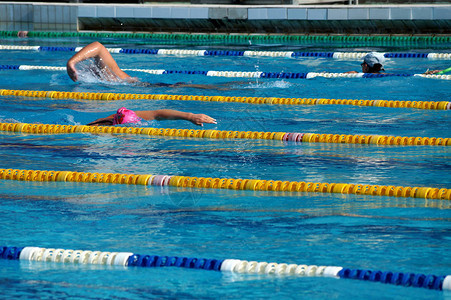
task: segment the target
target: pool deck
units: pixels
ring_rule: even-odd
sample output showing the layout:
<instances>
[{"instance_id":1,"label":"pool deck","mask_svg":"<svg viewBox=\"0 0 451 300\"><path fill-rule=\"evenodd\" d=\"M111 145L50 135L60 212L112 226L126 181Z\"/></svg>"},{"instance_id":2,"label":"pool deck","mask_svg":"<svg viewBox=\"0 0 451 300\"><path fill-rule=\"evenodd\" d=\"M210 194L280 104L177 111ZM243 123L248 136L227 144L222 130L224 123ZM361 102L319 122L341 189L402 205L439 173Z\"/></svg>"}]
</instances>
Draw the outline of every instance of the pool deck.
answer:
<instances>
[{"instance_id":1,"label":"pool deck","mask_svg":"<svg viewBox=\"0 0 451 300\"><path fill-rule=\"evenodd\" d=\"M287 34L353 34L364 35L368 34L413 35L451 35L451 4L411 5L270 5L263 6L249 5L215 5L211 4L195 5L186 3L168 4L95 4L64 3L12 2L0 2L0 31L111 31L132 32L199 33L214 33Z\"/></svg>"}]
</instances>

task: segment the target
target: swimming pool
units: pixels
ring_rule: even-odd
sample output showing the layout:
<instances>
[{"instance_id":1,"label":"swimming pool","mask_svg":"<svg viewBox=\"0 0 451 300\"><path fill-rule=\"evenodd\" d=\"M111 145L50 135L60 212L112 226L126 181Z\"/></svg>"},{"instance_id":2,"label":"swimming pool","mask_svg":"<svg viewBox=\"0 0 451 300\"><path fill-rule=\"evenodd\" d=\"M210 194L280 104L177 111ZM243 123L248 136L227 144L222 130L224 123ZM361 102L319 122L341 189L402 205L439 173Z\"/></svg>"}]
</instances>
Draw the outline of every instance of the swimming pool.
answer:
<instances>
[{"instance_id":1,"label":"swimming pool","mask_svg":"<svg viewBox=\"0 0 451 300\"><path fill-rule=\"evenodd\" d=\"M446 200L302 192L278 192L62 182L36 182L1 180L0 184L2 213L0 217L2 245L127 252L142 254L274 262L443 275L450 274L450 202ZM1 168L136 174L162 174L201 177L235 178L450 188L450 147L438 146L397 146L319 143L303 143L245 139L190 139L139 135L71 134L41 135L2 133ZM449 297L446 292L345 279L267 275L245 275L179 268L131 268L0 260L2 285L5 297L112 298L243 298L356 297L418 298L424 299ZM219 120L217 125L204 124L204 129L241 131L298 132L436 137L449 138L449 111L339 105L277 105L198 101L146 100L103 101L2 96L0 100L1 122L11 122L80 125L112 113L121 106L136 110L167 108L208 114ZM180 82L216 84L231 83L229 90L161 87L153 89L124 85L102 83L90 78L79 84L72 83L64 72L45 70L1 70L2 89L106 93L175 94L209 96L308 98L425 101L450 101L451 87L449 81L414 77L356 78L234 78L184 74L155 75L139 72L132 73L146 81L171 83ZM298 58L189 56L130 54L113 54L119 65L134 69L197 70L260 72L343 72L359 69L359 60L316 57ZM73 52L6 51L2 52L2 65L64 66ZM413 74L449 67L449 61L414 58L393 58L386 63L387 71ZM23 45L83 46L93 39L66 38L62 40L2 38L0 44ZM221 45L222 49L293 51L294 45L272 44L232 45ZM408 51L384 46L362 47L336 46L326 51ZM107 46L129 48L163 48L158 45L131 44L122 39L103 39ZM199 129L185 121L165 121L141 126ZM447 52L431 44L430 49L408 49L415 52ZM171 47L204 49L205 45L177 45ZM312 44L307 46L312 52L325 49Z\"/></svg>"}]
</instances>

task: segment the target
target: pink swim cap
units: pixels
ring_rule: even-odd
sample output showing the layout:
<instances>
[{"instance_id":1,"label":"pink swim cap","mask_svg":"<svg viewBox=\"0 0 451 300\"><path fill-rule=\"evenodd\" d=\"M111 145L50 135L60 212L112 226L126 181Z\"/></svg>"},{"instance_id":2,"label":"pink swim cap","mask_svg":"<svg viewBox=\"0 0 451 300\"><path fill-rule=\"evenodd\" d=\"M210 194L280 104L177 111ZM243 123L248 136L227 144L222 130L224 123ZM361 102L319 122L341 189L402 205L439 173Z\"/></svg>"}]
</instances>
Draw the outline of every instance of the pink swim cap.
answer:
<instances>
[{"instance_id":1,"label":"pink swim cap","mask_svg":"<svg viewBox=\"0 0 451 300\"><path fill-rule=\"evenodd\" d=\"M131 123L136 123L142 120L141 119L136 115L134 111L126 109L127 108L123 107L118 109L116 114L114 115L113 124L113 125Z\"/></svg>"}]
</instances>

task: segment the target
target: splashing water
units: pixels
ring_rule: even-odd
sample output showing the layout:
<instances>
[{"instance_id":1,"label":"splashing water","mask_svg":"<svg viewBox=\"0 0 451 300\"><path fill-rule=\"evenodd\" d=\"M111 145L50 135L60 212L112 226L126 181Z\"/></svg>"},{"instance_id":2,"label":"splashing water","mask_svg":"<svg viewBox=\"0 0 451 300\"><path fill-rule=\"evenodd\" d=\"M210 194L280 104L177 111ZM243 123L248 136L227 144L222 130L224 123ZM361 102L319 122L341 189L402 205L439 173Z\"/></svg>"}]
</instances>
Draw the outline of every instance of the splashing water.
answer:
<instances>
[{"instance_id":1,"label":"splashing water","mask_svg":"<svg viewBox=\"0 0 451 300\"><path fill-rule=\"evenodd\" d=\"M255 89L256 88L264 89L269 88L283 88L283 89L292 87L293 84L284 80L277 80L279 81L263 82L259 82L251 83L246 87L245 88Z\"/></svg>"},{"instance_id":2,"label":"splashing water","mask_svg":"<svg viewBox=\"0 0 451 300\"><path fill-rule=\"evenodd\" d=\"M0 123L18 123L21 122L13 118L4 118L0 117Z\"/></svg>"},{"instance_id":3,"label":"splashing water","mask_svg":"<svg viewBox=\"0 0 451 300\"><path fill-rule=\"evenodd\" d=\"M74 116L70 114L64 114L59 120L59 124L64 124L77 125L81 125L81 123L76 121Z\"/></svg>"},{"instance_id":4,"label":"splashing water","mask_svg":"<svg viewBox=\"0 0 451 300\"><path fill-rule=\"evenodd\" d=\"M68 77L67 78L66 74L53 74L51 77L50 83L49 81L50 86L57 86L64 85Z\"/></svg>"},{"instance_id":5,"label":"splashing water","mask_svg":"<svg viewBox=\"0 0 451 300\"><path fill-rule=\"evenodd\" d=\"M82 63L77 64L77 69L78 81L82 83L100 83L112 85L126 85L130 84L127 81L123 80L117 76L111 71L107 68L101 68L97 65L92 62Z\"/></svg>"}]
</instances>

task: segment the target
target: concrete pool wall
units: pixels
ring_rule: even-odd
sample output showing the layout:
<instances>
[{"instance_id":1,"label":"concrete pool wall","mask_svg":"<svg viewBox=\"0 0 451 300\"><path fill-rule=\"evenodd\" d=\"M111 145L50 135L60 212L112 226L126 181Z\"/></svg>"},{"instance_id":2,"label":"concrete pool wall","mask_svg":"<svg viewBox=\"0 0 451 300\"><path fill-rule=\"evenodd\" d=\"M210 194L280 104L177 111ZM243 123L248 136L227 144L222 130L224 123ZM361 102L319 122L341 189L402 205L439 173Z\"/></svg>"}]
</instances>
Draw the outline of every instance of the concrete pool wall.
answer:
<instances>
[{"instance_id":1,"label":"concrete pool wall","mask_svg":"<svg viewBox=\"0 0 451 300\"><path fill-rule=\"evenodd\" d=\"M196 5L180 3L176 4L100 4L66 3L10 2L0 2L0 30L47 31L116 31L139 32L170 32L225 33L324 34L434 34L447 35L451 33L451 4L411 5L288 5L249 6L243 5Z\"/></svg>"}]
</instances>

